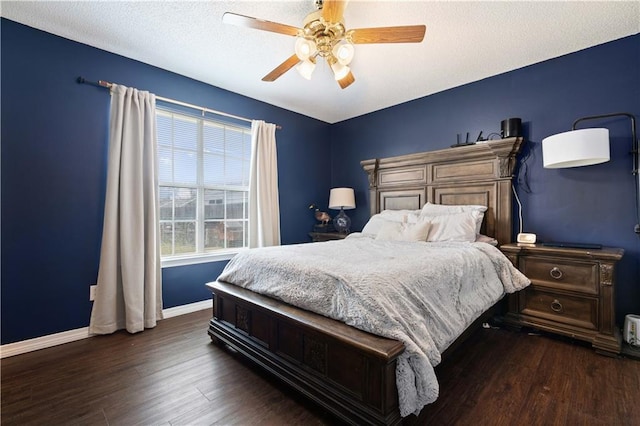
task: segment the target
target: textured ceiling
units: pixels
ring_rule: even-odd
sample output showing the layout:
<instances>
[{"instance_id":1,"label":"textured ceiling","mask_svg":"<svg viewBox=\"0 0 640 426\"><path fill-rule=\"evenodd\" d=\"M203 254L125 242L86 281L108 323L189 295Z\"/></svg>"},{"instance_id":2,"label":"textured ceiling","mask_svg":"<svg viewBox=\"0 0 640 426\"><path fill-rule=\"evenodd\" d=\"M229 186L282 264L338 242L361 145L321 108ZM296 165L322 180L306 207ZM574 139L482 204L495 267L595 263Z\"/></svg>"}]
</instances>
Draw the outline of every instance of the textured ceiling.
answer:
<instances>
[{"instance_id":1,"label":"textured ceiling","mask_svg":"<svg viewBox=\"0 0 640 426\"><path fill-rule=\"evenodd\" d=\"M387 44L357 45L351 68L357 81L343 91L338 85L321 59L311 81L305 80L293 69L273 83L262 82L261 78L293 53L294 37L222 24L222 14L227 11L300 27L306 15L314 10L313 0L289 1L235 1L16 1L2 1L0 12L5 18L67 38L134 59L240 94L330 123L334 123L498 74L640 32L640 2L488 1L350 1L345 12L346 28L426 24L427 30L424 42L417 44ZM86 78L110 80L108 74Z\"/></svg>"}]
</instances>

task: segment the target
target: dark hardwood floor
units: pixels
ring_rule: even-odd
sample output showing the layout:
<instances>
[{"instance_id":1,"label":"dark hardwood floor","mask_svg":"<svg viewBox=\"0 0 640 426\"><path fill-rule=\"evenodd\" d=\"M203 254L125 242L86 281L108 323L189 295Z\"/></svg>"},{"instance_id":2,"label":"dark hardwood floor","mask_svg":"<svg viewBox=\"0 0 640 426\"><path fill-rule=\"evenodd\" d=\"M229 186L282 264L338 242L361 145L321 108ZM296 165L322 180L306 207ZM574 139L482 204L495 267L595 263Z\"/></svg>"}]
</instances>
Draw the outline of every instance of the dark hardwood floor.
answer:
<instances>
[{"instance_id":1,"label":"dark hardwood floor","mask_svg":"<svg viewBox=\"0 0 640 426\"><path fill-rule=\"evenodd\" d=\"M135 425L232 425L284 425L289 424L312 425L337 424L334 418L234 354L211 343L206 331L210 312L202 311L161 321L156 328L136 335L121 332L108 336L96 337L1 360L1 424L6 425ZM632 359L603 357L581 343L497 329L481 329L436 369L441 387L439 400L426 408L428 423L435 425L640 425L640 362Z\"/></svg>"}]
</instances>

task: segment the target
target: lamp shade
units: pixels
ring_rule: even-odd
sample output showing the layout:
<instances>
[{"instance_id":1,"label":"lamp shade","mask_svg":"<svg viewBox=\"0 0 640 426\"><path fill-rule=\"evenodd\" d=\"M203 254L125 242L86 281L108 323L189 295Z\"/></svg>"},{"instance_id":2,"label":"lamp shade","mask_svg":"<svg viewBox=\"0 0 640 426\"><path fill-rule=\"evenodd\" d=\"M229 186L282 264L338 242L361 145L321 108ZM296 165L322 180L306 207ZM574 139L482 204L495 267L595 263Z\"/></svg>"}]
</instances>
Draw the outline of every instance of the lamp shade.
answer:
<instances>
[{"instance_id":1,"label":"lamp shade","mask_svg":"<svg viewBox=\"0 0 640 426\"><path fill-rule=\"evenodd\" d=\"M344 42L346 43L340 43L335 45L332 51L333 55L334 55L338 62L344 65L348 65L352 60L354 56L354 48L352 44Z\"/></svg>"},{"instance_id":2,"label":"lamp shade","mask_svg":"<svg viewBox=\"0 0 640 426\"><path fill-rule=\"evenodd\" d=\"M311 59L310 57L299 64L296 68L297 70L305 79L310 80L316 65L315 64Z\"/></svg>"},{"instance_id":3,"label":"lamp shade","mask_svg":"<svg viewBox=\"0 0 640 426\"><path fill-rule=\"evenodd\" d=\"M295 52L299 59L303 61L311 57L316 53L317 49L315 42L312 40L306 39L302 37L297 37L294 48Z\"/></svg>"},{"instance_id":4,"label":"lamp shade","mask_svg":"<svg viewBox=\"0 0 640 426\"><path fill-rule=\"evenodd\" d=\"M608 129L602 128L590 128L586 129L574 130L550 136L542 140L543 162L544 168L564 168L584 166L599 164L610 160L609 143L609 133Z\"/></svg>"},{"instance_id":5,"label":"lamp shade","mask_svg":"<svg viewBox=\"0 0 640 426\"><path fill-rule=\"evenodd\" d=\"M331 65L331 69L333 70L335 80L340 80L344 78L349 74L350 70L351 69L347 66L337 61Z\"/></svg>"},{"instance_id":6,"label":"lamp shade","mask_svg":"<svg viewBox=\"0 0 640 426\"><path fill-rule=\"evenodd\" d=\"M354 190L351 188L334 188L330 190L329 209L355 209L355 199Z\"/></svg>"}]
</instances>

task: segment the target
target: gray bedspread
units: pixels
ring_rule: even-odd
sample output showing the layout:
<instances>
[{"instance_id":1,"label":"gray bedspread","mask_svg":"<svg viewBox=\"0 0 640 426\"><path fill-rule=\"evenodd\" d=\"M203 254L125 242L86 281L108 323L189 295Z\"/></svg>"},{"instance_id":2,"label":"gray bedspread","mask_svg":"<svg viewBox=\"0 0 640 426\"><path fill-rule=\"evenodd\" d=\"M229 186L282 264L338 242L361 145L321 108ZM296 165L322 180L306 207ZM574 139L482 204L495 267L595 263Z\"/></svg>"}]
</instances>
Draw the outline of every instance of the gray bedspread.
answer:
<instances>
[{"instance_id":1,"label":"gray bedspread","mask_svg":"<svg viewBox=\"0 0 640 426\"><path fill-rule=\"evenodd\" d=\"M398 359L396 377L401 415L417 414L423 406L436 400L439 391L434 368L441 360L441 353L479 316L507 293L514 292L527 286L530 281L517 270L497 248L485 243L442 243L379 241L362 234L353 234L344 240L247 250L234 256L217 280L228 282L340 321L362 330L403 342L405 350Z\"/></svg>"}]
</instances>

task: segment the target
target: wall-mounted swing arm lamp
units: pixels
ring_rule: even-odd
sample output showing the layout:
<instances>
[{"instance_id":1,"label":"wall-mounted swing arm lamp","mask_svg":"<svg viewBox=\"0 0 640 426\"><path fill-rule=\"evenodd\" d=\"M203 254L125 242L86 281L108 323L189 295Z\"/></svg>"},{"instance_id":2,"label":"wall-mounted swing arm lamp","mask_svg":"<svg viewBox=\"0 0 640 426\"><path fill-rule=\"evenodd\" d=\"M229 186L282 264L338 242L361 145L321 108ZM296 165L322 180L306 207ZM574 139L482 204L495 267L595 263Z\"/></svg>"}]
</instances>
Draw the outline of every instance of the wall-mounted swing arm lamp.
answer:
<instances>
[{"instance_id":1,"label":"wall-mounted swing arm lamp","mask_svg":"<svg viewBox=\"0 0 640 426\"><path fill-rule=\"evenodd\" d=\"M640 234L640 177L638 169L639 154L635 115L624 112L582 117L574 121L571 131L550 136L542 140L543 160L543 168L567 168L599 164L610 160L609 139L609 130L604 128L589 128L576 130L576 126L583 121L615 117L628 117L631 122L632 144L632 173L635 178L635 198L637 223L634 228L635 233Z\"/></svg>"}]
</instances>

